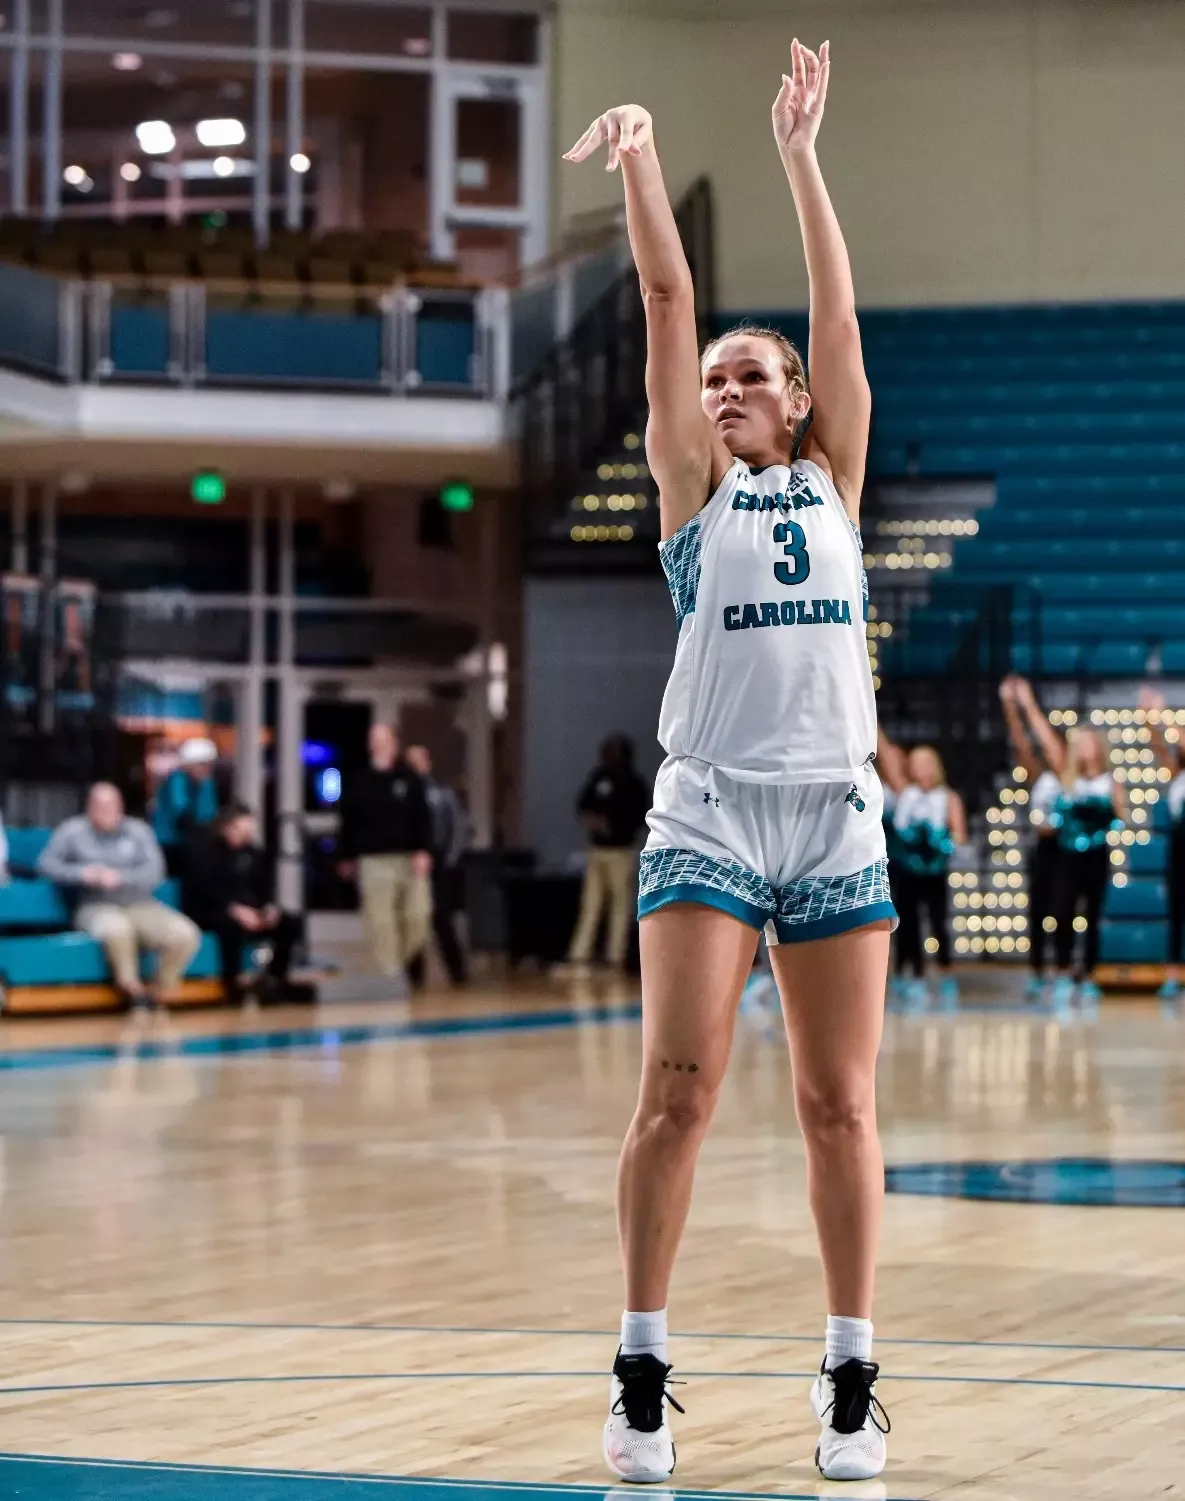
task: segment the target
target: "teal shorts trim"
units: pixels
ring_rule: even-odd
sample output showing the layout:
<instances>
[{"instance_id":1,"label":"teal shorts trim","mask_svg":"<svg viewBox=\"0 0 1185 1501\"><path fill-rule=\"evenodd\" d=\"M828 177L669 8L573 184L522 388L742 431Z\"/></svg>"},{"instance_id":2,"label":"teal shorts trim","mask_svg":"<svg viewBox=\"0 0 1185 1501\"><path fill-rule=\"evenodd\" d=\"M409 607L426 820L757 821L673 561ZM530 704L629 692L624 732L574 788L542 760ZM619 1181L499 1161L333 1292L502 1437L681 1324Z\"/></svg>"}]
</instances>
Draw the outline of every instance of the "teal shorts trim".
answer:
<instances>
[{"instance_id":1,"label":"teal shorts trim","mask_svg":"<svg viewBox=\"0 0 1185 1501\"><path fill-rule=\"evenodd\" d=\"M669 905L680 903L692 903L708 907L727 913L759 931L763 929L770 918L770 913L740 897L704 884L695 882L680 882L639 896L638 915L640 919Z\"/></svg>"},{"instance_id":2,"label":"teal shorts trim","mask_svg":"<svg viewBox=\"0 0 1185 1501\"><path fill-rule=\"evenodd\" d=\"M889 919L891 931L897 927L898 915L891 900L875 901L869 905L831 914L816 920L797 923L776 918L773 923L779 944L791 944L815 940L838 935L885 919Z\"/></svg>"}]
</instances>

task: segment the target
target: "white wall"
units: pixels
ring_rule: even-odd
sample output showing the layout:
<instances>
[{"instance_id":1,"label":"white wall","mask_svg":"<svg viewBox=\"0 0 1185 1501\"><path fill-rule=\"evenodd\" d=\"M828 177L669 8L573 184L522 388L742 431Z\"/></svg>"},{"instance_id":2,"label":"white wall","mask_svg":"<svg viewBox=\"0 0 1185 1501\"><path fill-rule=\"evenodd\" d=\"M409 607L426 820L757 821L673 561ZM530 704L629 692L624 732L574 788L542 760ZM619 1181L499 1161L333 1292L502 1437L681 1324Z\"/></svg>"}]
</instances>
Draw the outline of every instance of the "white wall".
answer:
<instances>
[{"instance_id":1,"label":"white wall","mask_svg":"<svg viewBox=\"0 0 1185 1501\"><path fill-rule=\"evenodd\" d=\"M795 31L811 46L831 38L834 68L819 153L851 248L860 301L864 306L1038 300L1185 297L1185 2L1178 0L811 0L801 6L762 0L558 0L556 30L557 205L560 219L618 200L621 182L590 161L579 168L557 160L595 114L613 104L635 100L652 109L669 187L676 194L702 171L712 176L718 203L719 304L725 309L784 308L805 303L805 281L792 207L770 133L769 112Z\"/></svg>"}]
</instances>

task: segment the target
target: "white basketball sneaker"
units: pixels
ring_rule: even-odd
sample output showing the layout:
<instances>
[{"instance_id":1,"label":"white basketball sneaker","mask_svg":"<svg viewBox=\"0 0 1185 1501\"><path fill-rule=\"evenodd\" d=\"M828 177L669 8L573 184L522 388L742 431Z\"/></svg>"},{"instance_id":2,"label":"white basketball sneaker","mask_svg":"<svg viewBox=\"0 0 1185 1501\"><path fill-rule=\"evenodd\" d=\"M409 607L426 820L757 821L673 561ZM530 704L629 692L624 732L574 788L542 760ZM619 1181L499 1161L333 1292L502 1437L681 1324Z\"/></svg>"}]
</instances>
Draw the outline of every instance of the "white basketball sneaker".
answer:
<instances>
[{"instance_id":1,"label":"white basketball sneaker","mask_svg":"<svg viewBox=\"0 0 1185 1501\"><path fill-rule=\"evenodd\" d=\"M621 1480L642 1484L660 1483L669 1479L675 1466L675 1448L666 1410L667 1403L681 1413L685 1411L666 1389L672 1367L651 1354L625 1356L618 1350L612 1374L610 1412L604 1428L603 1451L607 1465Z\"/></svg>"},{"instance_id":2,"label":"white basketball sneaker","mask_svg":"<svg viewBox=\"0 0 1185 1501\"><path fill-rule=\"evenodd\" d=\"M874 1362L849 1359L830 1371L823 1367L811 1390L812 1409L822 1428L815 1456L816 1465L826 1479L833 1480L865 1480L874 1478L883 1471L887 1456L885 1436L890 1430L889 1420L874 1391L880 1367Z\"/></svg>"}]
</instances>

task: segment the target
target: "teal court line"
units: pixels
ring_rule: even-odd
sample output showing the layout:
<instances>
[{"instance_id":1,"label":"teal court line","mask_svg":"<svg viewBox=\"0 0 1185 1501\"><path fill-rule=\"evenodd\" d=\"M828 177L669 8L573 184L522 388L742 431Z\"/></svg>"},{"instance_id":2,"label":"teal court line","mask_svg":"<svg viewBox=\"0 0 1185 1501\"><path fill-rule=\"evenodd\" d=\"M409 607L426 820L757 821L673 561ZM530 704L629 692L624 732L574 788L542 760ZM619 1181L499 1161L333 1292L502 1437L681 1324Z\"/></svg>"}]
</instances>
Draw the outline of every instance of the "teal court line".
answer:
<instances>
[{"instance_id":1,"label":"teal court line","mask_svg":"<svg viewBox=\"0 0 1185 1501\"><path fill-rule=\"evenodd\" d=\"M119 1320L0 1317L0 1327L139 1328L149 1329L248 1330L287 1332L456 1334L494 1336L619 1338L620 1330L363 1323L313 1323L276 1321L194 1320ZM1072 1342L984 1340L891 1337L877 1334L876 1346L929 1347L960 1349L1024 1349L1092 1353L1185 1354L1185 1346L1167 1345L1103 1344ZM670 1339L821 1345L821 1336L783 1333L672 1332Z\"/></svg>"},{"instance_id":2,"label":"teal court line","mask_svg":"<svg viewBox=\"0 0 1185 1501\"><path fill-rule=\"evenodd\" d=\"M294 1374L274 1376L241 1376L174 1378L127 1381L0 1386L0 1397L98 1391L166 1389L231 1386L472 1380L604 1379L604 1369L557 1371L476 1371L470 1370L409 1372ZM948 1374L887 1373L884 1379L890 1383L958 1384L1146 1392L1185 1392L1185 1384L1076 1380L1050 1378ZM680 1369L680 1377L689 1380L814 1380L818 1369L803 1371L709 1371Z\"/></svg>"},{"instance_id":3,"label":"teal court line","mask_svg":"<svg viewBox=\"0 0 1185 1501\"><path fill-rule=\"evenodd\" d=\"M426 1492L430 1495L470 1491L490 1495L525 1493L534 1497L608 1497L620 1493L621 1486L607 1482L597 1485L584 1483L471 1480L348 1472L306 1471L100 1459L57 1458L51 1455L0 1452L0 1476L5 1465L11 1464L29 1468L70 1469L201 1479L225 1478L264 1481L361 1484L380 1489ZM818 1493L760 1492L732 1490L706 1490L680 1486L663 1487L661 1492L672 1495L676 1501L818 1501ZM887 1497L885 1501L917 1501L914 1497Z\"/></svg>"},{"instance_id":4,"label":"teal court line","mask_svg":"<svg viewBox=\"0 0 1185 1501\"><path fill-rule=\"evenodd\" d=\"M601 1025L641 1019L641 1003L443 1018L411 1018L397 1022L273 1030L253 1033L220 1033L161 1040L143 1039L132 1044L106 1043L47 1049L0 1051L0 1073L64 1068L102 1064L122 1059L153 1060L179 1056L192 1058L230 1056L264 1052L331 1051L372 1042L554 1030L589 1024Z\"/></svg>"}]
</instances>

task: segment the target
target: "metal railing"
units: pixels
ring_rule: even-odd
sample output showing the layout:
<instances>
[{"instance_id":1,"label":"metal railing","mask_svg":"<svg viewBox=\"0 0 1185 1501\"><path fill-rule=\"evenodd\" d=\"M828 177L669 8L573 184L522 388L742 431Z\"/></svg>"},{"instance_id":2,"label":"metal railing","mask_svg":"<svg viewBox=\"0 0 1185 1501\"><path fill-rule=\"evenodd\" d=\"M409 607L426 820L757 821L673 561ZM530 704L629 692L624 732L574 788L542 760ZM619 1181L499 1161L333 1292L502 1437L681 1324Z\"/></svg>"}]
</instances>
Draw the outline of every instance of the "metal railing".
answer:
<instances>
[{"instance_id":1,"label":"metal railing","mask_svg":"<svg viewBox=\"0 0 1185 1501\"><path fill-rule=\"evenodd\" d=\"M80 281L5 263L0 266L0 364L64 382L134 382L188 387L241 386L368 391L394 395L441 394L503 399L509 394L511 367L509 293L503 289L393 287L382 291L350 286L276 286L182 280L151 282Z\"/></svg>"}]
</instances>

